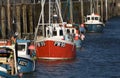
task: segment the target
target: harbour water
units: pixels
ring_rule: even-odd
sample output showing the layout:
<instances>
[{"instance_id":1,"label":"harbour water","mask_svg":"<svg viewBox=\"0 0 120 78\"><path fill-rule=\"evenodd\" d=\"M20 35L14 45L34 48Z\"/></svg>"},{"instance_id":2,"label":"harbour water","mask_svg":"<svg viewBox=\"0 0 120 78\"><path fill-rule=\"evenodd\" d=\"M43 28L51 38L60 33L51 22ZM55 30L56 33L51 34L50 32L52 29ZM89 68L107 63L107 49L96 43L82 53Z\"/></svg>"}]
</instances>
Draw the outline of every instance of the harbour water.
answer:
<instances>
[{"instance_id":1,"label":"harbour water","mask_svg":"<svg viewBox=\"0 0 120 78\"><path fill-rule=\"evenodd\" d=\"M40 61L42 60L36 61L36 68L35 72L27 73L23 75L23 78L120 78L120 42L120 17L115 17L107 21L104 30L104 32L99 34L100 33L88 33L86 34L86 38L83 44L83 48L81 49L77 49L77 55L75 60L71 60L65 61L67 60L61 61Z\"/></svg>"}]
</instances>

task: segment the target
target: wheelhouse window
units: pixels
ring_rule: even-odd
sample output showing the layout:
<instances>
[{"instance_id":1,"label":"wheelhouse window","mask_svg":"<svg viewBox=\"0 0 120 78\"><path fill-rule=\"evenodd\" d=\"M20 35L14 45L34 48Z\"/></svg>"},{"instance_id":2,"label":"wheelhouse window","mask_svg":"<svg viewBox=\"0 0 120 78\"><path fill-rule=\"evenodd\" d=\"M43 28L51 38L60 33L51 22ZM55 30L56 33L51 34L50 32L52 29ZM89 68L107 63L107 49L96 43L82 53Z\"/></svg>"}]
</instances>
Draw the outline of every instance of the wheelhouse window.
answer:
<instances>
[{"instance_id":1,"label":"wheelhouse window","mask_svg":"<svg viewBox=\"0 0 120 78\"><path fill-rule=\"evenodd\" d=\"M13 52L13 50L11 49L4 48L6 49L4 49L0 48L0 58L3 57L9 57L11 52ZM3 61L1 58L0 61Z\"/></svg>"},{"instance_id":2,"label":"wheelhouse window","mask_svg":"<svg viewBox=\"0 0 120 78\"><path fill-rule=\"evenodd\" d=\"M47 30L47 34L51 33L49 32L51 31Z\"/></svg>"},{"instance_id":3,"label":"wheelhouse window","mask_svg":"<svg viewBox=\"0 0 120 78\"><path fill-rule=\"evenodd\" d=\"M55 29L53 32L53 36L57 36L57 31Z\"/></svg>"},{"instance_id":4,"label":"wheelhouse window","mask_svg":"<svg viewBox=\"0 0 120 78\"><path fill-rule=\"evenodd\" d=\"M74 29L72 29L72 33L74 33Z\"/></svg>"},{"instance_id":5,"label":"wheelhouse window","mask_svg":"<svg viewBox=\"0 0 120 78\"><path fill-rule=\"evenodd\" d=\"M90 18L93 20L94 20L94 17Z\"/></svg>"},{"instance_id":6,"label":"wheelhouse window","mask_svg":"<svg viewBox=\"0 0 120 78\"><path fill-rule=\"evenodd\" d=\"M70 30L68 29L67 28L67 33L70 34Z\"/></svg>"},{"instance_id":7,"label":"wheelhouse window","mask_svg":"<svg viewBox=\"0 0 120 78\"><path fill-rule=\"evenodd\" d=\"M95 20L98 20L98 17L95 17Z\"/></svg>"},{"instance_id":8,"label":"wheelhouse window","mask_svg":"<svg viewBox=\"0 0 120 78\"><path fill-rule=\"evenodd\" d=\"M60 36L64 35L63 34L63 30L60 30L59 33Z\"/></svg>"},{"instance_id":9,"label":"wheelhouse window","mask_svg":"<svg viewBox=\"0 0 120 78\"><path fill-rule=\"evenodd\" d=\"M87 17L87 20L90 20L90 17Z\"/></svg>"},{"instance_id":10,"label":"wheelhouse window","mask_svg":"<svg viewBox=\"0 0 120 78\"><path fill-rule=\"evenodd\" d=\"M18 51L24 51L25 49L25 45L18 45Z\"/></svg>"}]
</instances>

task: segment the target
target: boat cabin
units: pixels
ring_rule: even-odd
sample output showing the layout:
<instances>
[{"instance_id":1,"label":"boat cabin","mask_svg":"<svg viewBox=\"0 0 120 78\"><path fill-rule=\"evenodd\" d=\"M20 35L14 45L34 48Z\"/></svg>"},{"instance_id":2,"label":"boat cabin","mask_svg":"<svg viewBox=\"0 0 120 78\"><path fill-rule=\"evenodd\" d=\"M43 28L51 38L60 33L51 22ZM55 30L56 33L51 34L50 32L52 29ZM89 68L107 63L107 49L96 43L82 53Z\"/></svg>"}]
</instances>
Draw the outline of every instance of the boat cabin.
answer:
<instances>
[{"instance_id":1,"label":"boat cabin","mask_svg":"<svg viewBox=\"0 0 120 78\"><path fill-rule=\"evenodd\" d=\"M92 13L91 15L87 15L86 20L85 18L85 22L99 22L101 18L99 18L101 17L97 14Z\"/></svg>"},{"instance_id":2,"label":"boat cabin","mask_svg":"<svg viewBox=\"0 0 120 78\"><path fill-rule=\"evenodd\" d=\"M28 48L30 45L30 40L17 40L18 45L17 49L18 47L17 51L18 49L18 55L20 56L24 56L29 55L29 51L30 52Z\"/></svg>"},{"instance_id":3,"label":"boat cabin","mask_svg":"<svg viewBox=\"0 0 120 78\"><path fill-rule=\"evenodd\" d=\"M50 26L46 27L46 37L55 37L53 36L62 37L64 34L64 28L59 26L59 24L52 24L52 26Z\"/></svg>"},{"instance_id":4,"label":"boat cabin","mask_svg":"<svg viewBox=\"0 0 120 78\"><path fill-rule=\"evenodd\" d=\"M52 24L52 26L50 26L46 27L46 37L56 37L62 39L63 39L63 36L66 35L67 31L71 31L69 33L71 34L76 32L76 29L70 25L70 27L66 27L62 26L59 24Z\"/></svg>"}]
</instances>

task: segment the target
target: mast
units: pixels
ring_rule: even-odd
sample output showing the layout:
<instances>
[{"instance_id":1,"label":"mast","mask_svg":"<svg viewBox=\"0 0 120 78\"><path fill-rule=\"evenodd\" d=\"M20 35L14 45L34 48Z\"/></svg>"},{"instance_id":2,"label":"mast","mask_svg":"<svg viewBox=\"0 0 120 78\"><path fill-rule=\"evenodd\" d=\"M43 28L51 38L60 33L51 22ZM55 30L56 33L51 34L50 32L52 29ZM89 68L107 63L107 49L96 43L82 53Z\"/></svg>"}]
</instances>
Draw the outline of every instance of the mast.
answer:
<instances>
[{"instance_id":1,"label":"mast","mask_svg":"<svg viewBox=\"0 0 120 78\"><path fill-rule=\"evenodd\" d=\"M60 0L54 0L54 4L53 4L52 0L49 0L49 9L48 13L49 11L49 16L48 23L45 23L44 18L44 11L45 1L47 0L41 0L41 13L40 13L38 22L37 27L35 30L35 34L34 41L38 40L37 39L37 35L39 27L42 26L42 29L43 37L45 37L45 31L44 33L45 29L45 25L49 25L50 26L52 22L51 19L52 21L53 15L53 8L55 8L55 10L56 12L54 13L58 13L61 23L63 23L63 19L62 18L60 6L59 7ZM56 6L54 7L52 6ZM40 24L40 22L41 22L41 23Z\"/></svg>"},{"instance_id":2,"label":"mast","mask_svg":"<svg viewBox=\"0 0 120 78\"><path fill-rule=\"evenodd\" d=\"M41 1L41 11L39 16L39 20L38 20L37 28L35 29L35 37L34 37L34 42L37 40L37 33L38 33L38 30L40 26L41 25L40 22L41 20L44 20L43 16L45 15L43 13L45 13L43 12L44 11L44 5L45 5L45 2L46 0L43 0ZM44 29L44 26L43 25L44 25L44 21L42 21L43 24L42 25L43 27L42 27L43 29L42 28L43 36L44 36L44 30L43 30ZM42 18L42 19L41 18Z\"/></svg>"},{"instance_id":3,"label":"mast","mask_svg":"<svg viewBox=\"0 0 120 78\"><path fill-rule=\"evenodd\" d=\"M42 29L43 37L45 37L45 33L44 32L45 28L44 23L44 6L45 0L42 0L43 4L42 5L43 9L42 7Z\"/></svg>"},{"instance_id":4,"label":"mast","mask_svg":"<svg viewBox=\"0 0 120 78\"><path fill-rule=\"evenodd\" d=\"M50 16L51 18L51 0L49 0L49 26L51 22Z\"/></svg>"},{"instance_id":5,"label":"mast","mask_svg":"<svg viewBox=\"0 0 120 78\"><path fill-rule=\"evenodd\" d=\"M63 23L63 19L61 13L61 9L59 5L60 1L61 0L56 0L56 3L58 8L59 16L61 23Z\"/></svg>"},{"instance_id":6,"label":"mast","mask_svg":"<svg viewBox=\"0 0 120 78\"><path fill-rule=\"evenodd\" d=\"M15 74L19 73L18 72L18 70L17 61L18 63L17 59L17 55L15 49L14 50L14 60L15 64L14 62L15 66ZM14 46L15 48L15 45Z\"/></svg>"},{"instance_id":7,"label":"mast","mask_svg":"<svg viewBox=\"0 0 120 78\"><path fill-rule=\"evenodd\" d=\"M52 19L55 18L59 18L62 23L63 21L61 13L61 9L59 3L60 5L60 0L49 0L49 26L51 22L52 24L54 20Z\"/></svg>"}]
</instances>

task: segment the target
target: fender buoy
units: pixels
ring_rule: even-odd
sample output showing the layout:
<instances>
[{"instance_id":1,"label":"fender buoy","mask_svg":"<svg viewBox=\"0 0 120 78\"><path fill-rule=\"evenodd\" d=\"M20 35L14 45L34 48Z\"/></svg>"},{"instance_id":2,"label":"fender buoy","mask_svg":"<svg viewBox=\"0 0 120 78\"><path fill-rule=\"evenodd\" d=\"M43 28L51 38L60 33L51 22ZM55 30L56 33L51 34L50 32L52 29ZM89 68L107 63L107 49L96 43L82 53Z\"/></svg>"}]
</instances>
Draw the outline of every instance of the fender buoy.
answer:
<instances>
[{"instance_id":1,"label":"fender buoy","mask_svg":"<svg viewBox=\"0 0 120 78\"><path fill-rule=\"evenodd\" d=\"M6 45L11 45L11 42L12 41L8 40Z\"/></svg>"}]
</instances>

